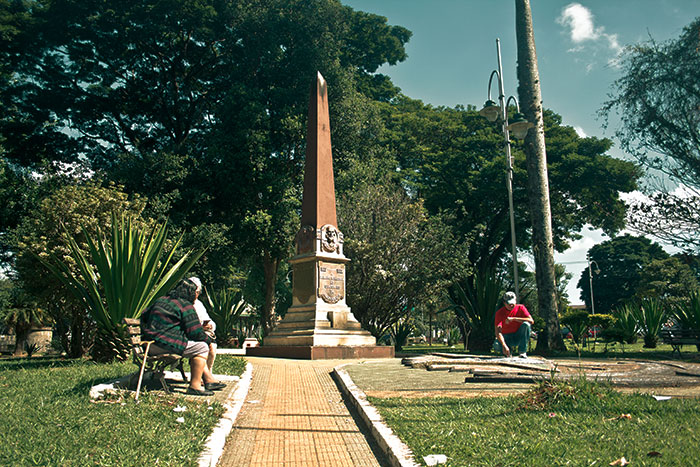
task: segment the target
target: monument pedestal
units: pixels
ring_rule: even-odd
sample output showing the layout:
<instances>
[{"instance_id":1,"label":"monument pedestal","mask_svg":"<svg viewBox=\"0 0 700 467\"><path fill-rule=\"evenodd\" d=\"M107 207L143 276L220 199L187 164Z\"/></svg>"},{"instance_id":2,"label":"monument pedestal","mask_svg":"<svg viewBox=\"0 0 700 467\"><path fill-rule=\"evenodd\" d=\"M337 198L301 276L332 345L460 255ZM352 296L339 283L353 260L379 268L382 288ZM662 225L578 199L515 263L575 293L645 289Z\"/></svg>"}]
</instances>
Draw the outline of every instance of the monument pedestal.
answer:
<instances>
[{"instance_id":1,"label":"monument pedestal","mask_svg":"<svg viewBox=\"0 0 700 467\"><path fill-rule=\"evenodd\" d=\"M342 235L333 226L327 225L320 229L310 240L304 241L303 234L296 236L302 252L290 260L293 270L293 303L280 323L264 340L262 346L245 350L247 355L287 358L316 359L389 358L394 357L394 348L390 346L377 346L375 337L363 329L345 302L345 265L349 260L340 253L342 246ZM326 239L332 238L338 241L324 241L324 232L329 233ZM309 232L303 228L300 232Z\"/></svg>"}]
</instances>

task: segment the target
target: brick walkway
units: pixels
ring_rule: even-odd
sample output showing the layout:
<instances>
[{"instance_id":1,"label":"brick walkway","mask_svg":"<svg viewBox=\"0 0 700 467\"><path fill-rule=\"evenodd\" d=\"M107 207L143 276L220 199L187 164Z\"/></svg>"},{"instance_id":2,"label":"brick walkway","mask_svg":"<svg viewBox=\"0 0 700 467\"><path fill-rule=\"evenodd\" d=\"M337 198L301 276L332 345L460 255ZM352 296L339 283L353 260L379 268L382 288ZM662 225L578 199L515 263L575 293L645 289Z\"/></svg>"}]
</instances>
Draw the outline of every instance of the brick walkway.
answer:
<instances>
[{"instance_id":1,"label":"brick walkway","mask_svg":"<svg viewBox=\"0 0 700 467\"><path fill-rule=\"evenodd\" d=\"M381 466L374 453L378 451L365 436L352 417L343 401L342 397L330 375L332 368L343 362L326 360L318 361L292 360L248 357L254 367L252 383L244 405L227 440L224 453L219 463L219 467L248 466Z\"/></svg>"}]
</instances>

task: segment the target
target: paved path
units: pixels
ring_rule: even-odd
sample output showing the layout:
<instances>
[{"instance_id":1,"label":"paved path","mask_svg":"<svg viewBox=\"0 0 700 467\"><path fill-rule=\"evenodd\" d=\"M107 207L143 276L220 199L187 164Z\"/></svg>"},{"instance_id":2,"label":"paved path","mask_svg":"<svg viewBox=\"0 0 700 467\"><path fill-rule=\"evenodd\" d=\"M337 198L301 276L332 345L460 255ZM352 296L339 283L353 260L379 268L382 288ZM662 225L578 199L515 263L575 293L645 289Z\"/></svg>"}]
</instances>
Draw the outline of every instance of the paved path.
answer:
<instances>
[{"instance_id":1,"label":"paved path","mask_svg":"<svg viewBox=\"0 0 700 467\"><path fill-rule=\"evenodd\" d=\"M254 367L252 383L244 405L227 440L224 453L218 465L222 467L245 466L378 466L382 465L373 452L378 452L355 422L343 401L342 397L330 375L332 368L344 362L323 360L311 361L248 357Z\"/></svg>"}]
</instances>

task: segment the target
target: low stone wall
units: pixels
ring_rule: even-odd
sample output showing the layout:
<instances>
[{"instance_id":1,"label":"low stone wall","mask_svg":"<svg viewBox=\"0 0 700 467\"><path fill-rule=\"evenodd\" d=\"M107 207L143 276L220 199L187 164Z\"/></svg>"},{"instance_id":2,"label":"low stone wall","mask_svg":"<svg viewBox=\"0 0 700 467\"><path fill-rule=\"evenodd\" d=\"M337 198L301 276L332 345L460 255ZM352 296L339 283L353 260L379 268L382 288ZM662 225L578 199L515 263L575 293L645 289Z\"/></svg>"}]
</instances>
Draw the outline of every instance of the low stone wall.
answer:
<instances>
[{"instance_id":1,"label":"low stone wall","mask_svg":"<svg viewBox=\"0 0 700 467\"><path fill-rule=\"evenodd\" d=\"M10 353L14 352L16 340L14 335L0 335L0 353Z\"/></svg>"},{"instance_id":2,"label":"low stone wall","mask_svg":"<svg viewBox=\"0 0 700 467\"><path fill-rule=\"evenodd\" d=\"M30 346L36 344L37 347L36 354L43 354L51 349L51 343L53 335L52 327L45 327L43 328L35 328L30 330L27 336L26 343Z\"/></svg>"}]
</instances>

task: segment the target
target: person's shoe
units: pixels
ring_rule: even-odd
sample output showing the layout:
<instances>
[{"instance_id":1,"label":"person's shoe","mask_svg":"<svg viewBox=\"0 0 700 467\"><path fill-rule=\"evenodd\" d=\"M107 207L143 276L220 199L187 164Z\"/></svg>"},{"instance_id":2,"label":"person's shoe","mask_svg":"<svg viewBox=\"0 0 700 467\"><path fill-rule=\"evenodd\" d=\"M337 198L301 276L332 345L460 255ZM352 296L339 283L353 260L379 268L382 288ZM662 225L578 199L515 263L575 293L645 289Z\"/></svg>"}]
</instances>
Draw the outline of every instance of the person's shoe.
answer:
<instances>
[{"instance_id":1,"label":"person's shoe","mask_svg":"<svg viewBox=\"0 0 700 467\"><path fill-rule=\"evenodd\" d=\"M216 382L213 382L209 383L204 383L205 389L213 391L220 390L226 387L225 383Z\"/></svg>"},{"instance_id":2,"label":"person's shoe","mask_svg":"<svg viewBox=\"0 0 700 467\"><path fill-rule=\"evenodd\" d=\"M521 353L520 355L519 353L519 358L526 358L524 359L528 358L527 354L525 353Z\"/></svg>"},{"instance_id":3,"label":"person's shoe","mask_svg":"<svg viewBox=\"0 0 700 467\"><path fill-rule=\"evenodd\" d=\"M214 394L211 390L205 389L198 390L191 387L188 387L186 391L187 396L188 395L205 396L210 396Z\"/></svg>"}]
</instances>

